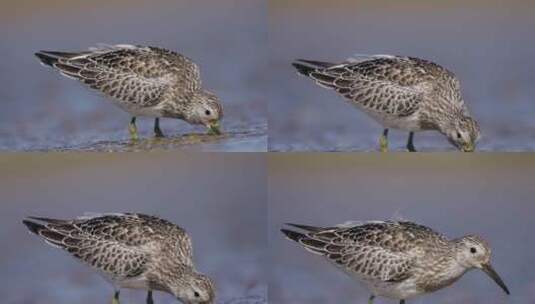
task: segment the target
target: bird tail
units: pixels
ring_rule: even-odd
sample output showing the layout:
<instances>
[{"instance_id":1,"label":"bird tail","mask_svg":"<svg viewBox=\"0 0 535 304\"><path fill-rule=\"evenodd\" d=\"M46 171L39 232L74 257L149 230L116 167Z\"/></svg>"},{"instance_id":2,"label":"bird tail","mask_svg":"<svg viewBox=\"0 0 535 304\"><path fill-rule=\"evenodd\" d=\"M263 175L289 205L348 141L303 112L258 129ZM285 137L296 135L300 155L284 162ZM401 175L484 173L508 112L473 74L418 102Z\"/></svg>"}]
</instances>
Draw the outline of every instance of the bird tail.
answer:
<instances>
[{"instance_id":1,"label":"bird tail","mask_svg":"<svg viewBox=\"0 0 535 304\"><path fill-rule=\"evenodd\" d=\"M79 240L70 236L68 232L69 226L67 221L54 219L35 217L29 217L21 222L26 226L30 232L41 237L49 244L55 247L65 249L69 246L75 245ZM46 224L38 223L42 222Z\"/></svg>"},{"instance_id":2,"label":"bird tail","mask_svg":"<svg viewBox=\"0 0 535 304\"><path fill-rule=\"evenodd\" d=\"M297 72L302 75L306 76L310 76L311 73L319 69L325 69L330 67L334 65L333 63L317 61L300 59L298 59L292 63L292 66L297 69Z\"/></svg>"},{"instance_id":3,"label":"bird tail","mask_svg":"<svg viewBox=\"0 0 535 304\"><path fill-rule=\"evenodd\" d=\"M82 81L87 84L92 84L97 73L86 67L89 61L86 57L92 53L90 52L80 52L76 53L72 52L46 51L42 50L34 54L44 65L52 67L60 72L64 76Z\"/></svg>"},{"instance_id":4,"label":"bird tail","mask_svg":"<svg viewBox=\"0 0 535 304\"><path fill-rule=\"evenodd\" d=\"M315 254L324 255L328 254L327 246L329 245L327 239L323 239L319 236L323 230L323 228L303 225L293 224L286 224L290 226L306 231L303 233L293 230L281 228L281 232L289 239L302 245L305 249Z\"/></svg>"},{"instance_id":5,"label":"bird tail","mask_svg":"<svg viewBox=\"0 0 535 304\"><path fill-rule=\"evenodd\" d=\"M333 63L300 59L293 62L292 64L297 70L298 74L306 76L312 79L319 85L325 88L335 89L336 90L343 94L348 92L340 92L339 89L344 89L348 85L345 80L340 79L340 71L334 68L337 66Z\"/></svg>"}]
</instances>

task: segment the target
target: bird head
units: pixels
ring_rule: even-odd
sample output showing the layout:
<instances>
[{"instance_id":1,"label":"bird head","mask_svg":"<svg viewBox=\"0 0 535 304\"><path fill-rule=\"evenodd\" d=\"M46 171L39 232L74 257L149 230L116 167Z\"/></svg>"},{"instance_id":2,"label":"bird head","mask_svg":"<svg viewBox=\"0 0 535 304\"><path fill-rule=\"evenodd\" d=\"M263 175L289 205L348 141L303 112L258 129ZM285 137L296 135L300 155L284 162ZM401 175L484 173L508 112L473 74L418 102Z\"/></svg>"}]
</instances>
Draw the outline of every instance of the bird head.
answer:
<instances>
[{"instance_id":1,"label":"bird head","mask_svg":"<svg viewBox=\"0 0 535 304\"><path fill-rule=\"evenodd\" d=\"M192 124L201 124L207 127L209 131L209 133L218 135L221 134L220 127L220 121L223 115L222 107L219 98L214 94L205 90L200 90L192 94L190 101L191 106L185 114L185 120Z\"/></svg>"},{"instance_id":2,"label":"bird head","mask_svg":"<svg viewBox=\"0 0 535 304\"><path fill-rule=\"evenodd\" d=\"M457 240L457 260L460 265L467 269L479 269L485 272L490 277L503 289L506 294L509 294L509 290L501 278L493 268L490 262L491 256L491 250L489 244L481 238L473 235L469 235Z\"/></svg>"},{"instance_id":3,"label":"bird head","mask_svg":"<svg viewBox=\"0 0 535 304\"><path fill-rule=\"evenodd\" d=\"M466 113L461 113L460 115L456 115L452 121L448 124L443 132L447 137L450 143L456 147L460 150L464 152L474 152L476 144L480 137L480 129L478 124L472 117L464 115Z\"/></svg>"},{"instance_id":4,"label":"bird head","mask_svg":"<svg viewBox=\"0 0 535 304\"><path fill-rule=\"evenodd\" d=\"M174 281L174 283L170 288L171 293L180 301L185 304L211 304L215 303L215 290L214 285L211 279L205 275L192 270L191 270L179 279Z\"/></svg>"}]
</instances>

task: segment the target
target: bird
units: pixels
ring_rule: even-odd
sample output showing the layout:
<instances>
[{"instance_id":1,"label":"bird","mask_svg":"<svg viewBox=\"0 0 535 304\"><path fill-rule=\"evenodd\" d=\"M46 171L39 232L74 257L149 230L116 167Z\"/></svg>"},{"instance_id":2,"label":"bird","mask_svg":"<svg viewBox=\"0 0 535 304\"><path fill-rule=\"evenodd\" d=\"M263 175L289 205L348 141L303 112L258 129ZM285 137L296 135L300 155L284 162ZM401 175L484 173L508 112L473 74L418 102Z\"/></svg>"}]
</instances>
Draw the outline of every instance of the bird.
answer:
<instances>
[{"instance_id":1,"label":"bird","mask_svg":"<svg viewBox=\"0 0 535 304\"><path fill-rule=\"evenodd\" d=\"M295 229L280 229L286 238L299 244L310 252L324 257L333 264L363 284L371 293L368 303L372 304L374 299L379 296L397 300L402 304L408 299L444 288L454 283L468 271L474 269L480 269L490 276L506 293L510 294L509 290L490 263L491 249L487 241L476 235L469 235L451 240L425 226L407 221L368 221L366 222L351 222L331 227L318 227L294 224L286 224Z\"/></svg>"},{"instance_id":2,"label":"bird","mask_svg":"<svg viewBox=\"0 0 535 304\"><path fill-rule=\"evenodd\" d=\"M119 107L132 115L128 128L132 140L138 140L136 121L137 116L155 117L154 132L156 137L165 137L159 126L159 117L180 119L194 125L205 125L211 134L221 135L220 123L223 113L221 102L215 94L202 87L199 67L190 59L173 51L151 46L137 46L125 44L109 45L102 44L87 51L77 52L49 51L44 50L34 53L43 64L53 68L63 75L79 81L111 98L112 102Z\"/></svg>"},{"instance_id":3,"label":"bird","mask_svg":"<svg viewBox=\"0 0 535 304\"><path fill-rule=\"evenodd\" d=\"M478 123L471 115L461 95L460 83L455 74L443 67L430 61L413 57L388 55L357 55L356 57L340 63L336 63L299 59L292 63L299 74L306 76L322 87L332 89L342 96L350 103L366 113L384 127L380 140L380 151L384 152L388 151L388 132L390 128L408 131L409 135L406 147L411 152L417 152L413 142L415 132L433 130L440 132L447 137L448 141L458 149L465 152L473 152L481 133Z\"/></svg>"},{"instance_id":4,"label":"bird","mask_svg":"<svg viewBox=\"0 0 535 304\"><path fill-rule=\"evenodd\" d=\"M209 277L197 271L193 263L191 239L184 229L168 221L152 216L137 213L111 213L109 214L93 214L66 220L38 217L28 217L22 221L30 232L41 237L48 244L63 250L97 271L109 282L113 285L115 291L112 300L112 304L119 304L120 289L124 288L148 290L146 304L153 304L152 291L160 291L171 294L184 304L213 304L215 296L214 283Z\"/></svg>"}]
</instances>

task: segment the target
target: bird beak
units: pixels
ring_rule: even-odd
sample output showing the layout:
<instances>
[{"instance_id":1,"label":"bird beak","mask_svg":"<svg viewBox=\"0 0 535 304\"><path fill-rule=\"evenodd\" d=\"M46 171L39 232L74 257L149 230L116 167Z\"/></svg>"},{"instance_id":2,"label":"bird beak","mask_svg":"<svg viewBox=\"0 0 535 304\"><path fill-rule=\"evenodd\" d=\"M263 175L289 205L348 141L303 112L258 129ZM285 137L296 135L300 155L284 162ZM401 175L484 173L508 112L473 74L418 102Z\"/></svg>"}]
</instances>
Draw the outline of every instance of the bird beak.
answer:
<instances>
[{"instance_id":1,"label":"bird beak","mask_svg":"<svg viewBox=\"0 0 535 304\"><path fill-rule=\"evenodd\" d=\"M465 145L464 145L461 150L464 152L474 152L475 150L475 144L473 143L469 143Z\"/></svg>"},{"instance_id":2,"label":"bird beak","mask_svg":"<svg viewBox=\"0 0 535 304\"><path fill-rule=\"evenodd\" d=\"M503 281L497 273L492 267L489 262L489 264L486 264L482 265L481 269L490 277L503 289L505 293L509 295L510 293L507 287Z\"/></svg>"},{"instance_id":3,"label":"bird beak","mask_svg":"<svg viewBox=\"0 0 535 304\"><path fill-rule=\"evenodd\" d=\"M221 133L219 121L213 121L215 122L210 122L207 126L208 130L208 134L213 135L221 135Z\"/></svg>"}]
</instances>

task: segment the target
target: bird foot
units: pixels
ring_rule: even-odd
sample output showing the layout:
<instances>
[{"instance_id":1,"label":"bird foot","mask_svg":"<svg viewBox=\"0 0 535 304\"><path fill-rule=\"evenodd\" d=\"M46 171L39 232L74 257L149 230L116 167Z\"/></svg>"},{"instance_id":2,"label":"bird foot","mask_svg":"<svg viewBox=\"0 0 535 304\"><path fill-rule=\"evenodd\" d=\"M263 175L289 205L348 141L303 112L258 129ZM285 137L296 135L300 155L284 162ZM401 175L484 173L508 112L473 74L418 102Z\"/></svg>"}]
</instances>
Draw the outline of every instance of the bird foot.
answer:
<instances>
[{"instance_id":1,"label":"bird foot","mask_svg":"<svg viewBox=\"0 0 535 304\"><path fill-rule=\"evenodd\" d=\"M155 131L155 135L153 135L157 138L165 138L165 135L160 131Z\"/></svg>"},{"instance_id":2,"label":"bird foot","mask_svg":"<svg viewBox=\"0 0 535 304\"><path fill-rule=\"evenodd\" d=\"M154 304L152 296L152 291L148 291L147 297L146 304Z\"/></svg>"},{"instance_id":3,"label":"bird foot","mask_svg":"<svg viewBox=\"0 0 535 304\"><path fill-rule=\"evenodd\" d=\"M112 304L120 304L119 301L119 292L115 292L115 293L112 299Z\"/></svg>"},{"instance_id":4,"label":"bird foot","mask_svg":"<svg viewBox=\"0 0 535 304\"><path fill-rule=\"evenodd\" d=\"M163 138L165 137L162 131L159 126L159 121L160 120L156 119L154 129L155 137L158 138Z\"/></svg>"},{"instance_id":5,"label":"bird foot","mask_svg":"<svg viewBox=\"0 0 535 304\"><path fill-rule=\"evenodd\" d=\"M388 141L386 137L385 136L381 136L379 140L380 148L380 152L388 152Z\"/></svg>"},{"instance_id":6,"label":"bird foot","mask_svg":"<svg viewBox=\"0 0 535 304\"><path fill-rule=\"evenodd\" d=\"M136 126L132 124L130 124L129 127L129 131L131 140L133 141L137 141L139 139Z\"/></svg>"}]
</instances>

